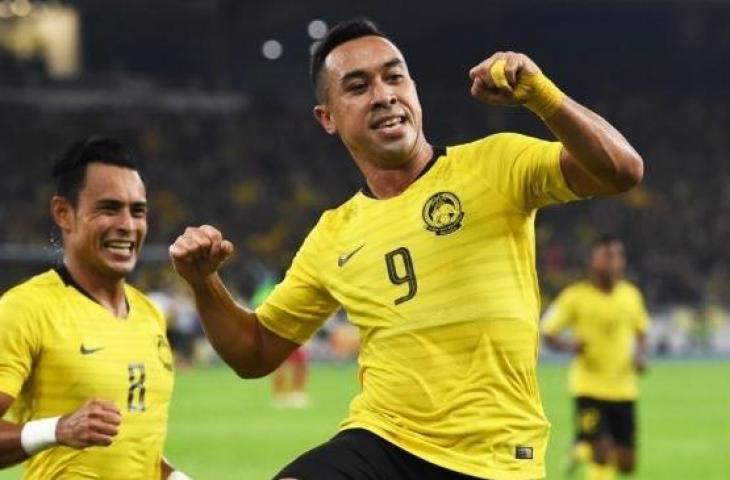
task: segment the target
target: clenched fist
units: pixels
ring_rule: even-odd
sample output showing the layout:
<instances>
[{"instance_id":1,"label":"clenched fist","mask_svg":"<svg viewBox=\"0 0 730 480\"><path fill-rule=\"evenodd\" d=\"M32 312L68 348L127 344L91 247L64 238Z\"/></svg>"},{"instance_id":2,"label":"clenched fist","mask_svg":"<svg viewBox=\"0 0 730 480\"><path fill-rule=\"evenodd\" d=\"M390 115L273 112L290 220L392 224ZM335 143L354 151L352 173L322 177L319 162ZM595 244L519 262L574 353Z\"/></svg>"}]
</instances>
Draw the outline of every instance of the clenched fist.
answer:
<instances>
[{"instance_id":1,"label":"clenched fist","mask_svg":"<svg viewBox=\"0 0 730 480\"><path fill-rule=\"evenodd\" d=\"M220 231L209 225L203 225L197 228L189 226L185 231L169 248L169 253L175 269L186 281L192 285L203 282L208 277L217 271L221 266L234 252L234 245L229 241L224 239Z\"/></svg>"},{"instance_id":2,"label":"clenched fist","mask_svg":"<svg viewBox=\"0 0 730 480\"><path fill-rule=\"evenodd\" d=\"M75 448L83 448L93 446L109 446L116 435L122 418L120 412L113 402L95 399L91 399L77 410L60 418L56 427L56 438L59 444Z\"/></svg>"},{"instance_id":3,"label":"clenched fist","mask_svg":"<svg viewBox=\"0 0 730 480\"><path fill-rule=\"evenodd\" d=\"M565 95L546 77L542 73L538 66L525 54L509 52L497 52L471 69L468 74L472 82L471 89L472 96L491 105L506 106L524 105L545 119L550 116L557 110Z\"/></svg>"}]
</instances>

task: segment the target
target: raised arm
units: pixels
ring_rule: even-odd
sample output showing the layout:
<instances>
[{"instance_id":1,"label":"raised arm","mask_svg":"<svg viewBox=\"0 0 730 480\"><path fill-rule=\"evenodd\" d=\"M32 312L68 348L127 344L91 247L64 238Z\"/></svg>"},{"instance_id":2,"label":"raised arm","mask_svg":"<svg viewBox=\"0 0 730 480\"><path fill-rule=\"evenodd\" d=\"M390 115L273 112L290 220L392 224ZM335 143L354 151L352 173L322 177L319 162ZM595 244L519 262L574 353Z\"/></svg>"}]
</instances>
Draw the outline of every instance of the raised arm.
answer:
<instances>
[{"instance_id":1,"label":"raised arm","mask_svg":"<svg viewBox=\"0 0 730 480\"><path fill-rule=\"evenodd\" d=\"M523 105L540 116L564 147L560 157L561 167L567 183L573 192L581 196L613 194L627 191L642 180L644 168L642 158L621 134L603 118L566 96L545 76L531 59L523 54L512 52L497 52L470 70L469 75L472 81L471 93L476 98L492 105L511 106Z\"/></svg>"},{"instance_id":2,"label":"raised arm","mask_svg":"<svg viewBox=\"0 0 730 480\"><path fill-rule=\"evenodd\" d=\"M217 272L224 262L233 254L234 248L231 242L224 239L218 230L207 225L196 228L188 228L171 246L169 252L175 269L192 288L197 308L206 334L214 348L223 359L242 378L255 378L264 376L276 369L299 345L275 334L264 327L254 313L237 304L227 290Z\"/></svg>"}]
</instances>

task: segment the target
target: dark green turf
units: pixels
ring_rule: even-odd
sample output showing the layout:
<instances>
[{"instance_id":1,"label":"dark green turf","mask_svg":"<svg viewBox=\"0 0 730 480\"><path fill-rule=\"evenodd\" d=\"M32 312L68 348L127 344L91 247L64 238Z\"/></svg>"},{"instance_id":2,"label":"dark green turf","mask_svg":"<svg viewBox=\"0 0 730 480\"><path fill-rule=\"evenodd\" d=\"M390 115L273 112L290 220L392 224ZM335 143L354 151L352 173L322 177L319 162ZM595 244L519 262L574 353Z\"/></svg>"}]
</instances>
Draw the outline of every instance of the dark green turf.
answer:
<instances>
[{"instance_id":1,"label":"dark green turf","mask_svg":"<svg viewBox=\"0 0 730 480\"><path fill-rule=\"evenodd\" d=\"M209 368L178 373L170 421L170 433L166 450L167 456L195 479L267 479L279 468L304 450L328 438L344 415L349 400L357 388L355 367L350 365L317 365L312 368L311 381L312 406L305 410L276 410L270 404L268 380L242 381L225 368ZM640 404L640 471L632 478L650 480L730 480L730 362L667 362L654 364L642 383L643 398ZM540 368L544 404L554 427L548 455L548 479L562 479L561 468L571 437L571 408L565 389L565 364L547 364ZM0 472L0 480L19 478L18 470Z\"/></svg>"}]
</instances>

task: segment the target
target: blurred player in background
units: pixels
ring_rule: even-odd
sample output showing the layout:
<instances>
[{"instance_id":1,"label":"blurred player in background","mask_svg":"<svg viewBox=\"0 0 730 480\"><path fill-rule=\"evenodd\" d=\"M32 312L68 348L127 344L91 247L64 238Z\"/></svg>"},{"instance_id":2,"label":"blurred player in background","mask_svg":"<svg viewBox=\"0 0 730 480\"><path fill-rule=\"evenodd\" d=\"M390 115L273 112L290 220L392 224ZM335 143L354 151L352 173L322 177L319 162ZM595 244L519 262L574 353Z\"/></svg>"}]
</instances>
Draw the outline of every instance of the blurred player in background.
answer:
<instances>
[{"instance_id":1,"label":"blurred player in background","mask_svg":"<svg viewBox=\"0 0 730 480\"><path fill-rule=\"evenodd\" d=\"M550 347L574 354L569 376L569 390L575 401L576 429L575 460L589 460L586 477L590 480L604 480L614 478L616 468L623 473L631 473L635 466L635 404L638 394L636 372L642 372L646 367L647 356L646 337L649 322L642 295L638 288L623 278L626 261L623 242L614 236L604 235L593 245L588 262L589 278L565 288L546 312L542 329L545 341ZM564 338L559 335L564 330L572 331L572 339Z\"/></svg>"},{"instance_id":2,"label":"blurred player in background","mask_svg":"<svg viewBox=\"0 0 730 480\"><path fill-rule=\"evenodd\" d=\"M316 95L315 116L326 132L340 137L365 179L362 190L338 208L326 212L304 241L282 283L254 313L236 306L216 271L235 249L214 227L188 228L169 249L176 269L192 286L205 330L221 356L242 378L268 375L341 306L360 331L359 376L361 387L339 432L332 440L302 455L274 477L278 479L450 479L489 478L525 480L545 477L544 457L549 427L539 399L536 369L540 301L535 269L534 218L539 207L583 197L625 191L641 180L643 160L609 123L564 95L525 54L498 51L469 71L472 96L490 105L527 107L546 123L560 141L550 142L511 133L491 135L473 142L445 148L432 146L424 137L421 106L403 54L369 21L353 20L336 25L318 45L312 56L311 75Z\"/></svg>"},{"instance_id":3,"label":"blurred player in background","mask_svg":"<svg viewBox=\"0 0 730 480\"><path fill-rule=\"evenodd\" d=\"M166 436L168 411L173 385L172 356L165 335L165 318L142 293L124 282L134 268L147 232L147 204L145 187L132 154L122 143L109 138L93 137L73 144L56 162L52 171L58 187L51 201L51 215L60 232L64 263L7 291L0 300L0 416L8 412L14 421L0 420L0 466L5 467L27 459L25 479L63 479L98 478L109 480L187 479L168 464L162 456Z\"/></svg>"},{"instance_id":4,"label":"blurred player in background","mask_svg":"<svg viewBox=\"0 0 730 480\"><path fill-rule=\"evenodd\" d=\"M304 345L294 351L273 373L271 377L273 400L274 406L278 408L304 408L308 406L309 400L307 389L307 377L308 355ZM272 276L267 275L257 286L249 303L254 309L263 304L275 287L277 283ZM290 376L290 382L287 382L287 369Z\"/></svg>"}]
</instances>

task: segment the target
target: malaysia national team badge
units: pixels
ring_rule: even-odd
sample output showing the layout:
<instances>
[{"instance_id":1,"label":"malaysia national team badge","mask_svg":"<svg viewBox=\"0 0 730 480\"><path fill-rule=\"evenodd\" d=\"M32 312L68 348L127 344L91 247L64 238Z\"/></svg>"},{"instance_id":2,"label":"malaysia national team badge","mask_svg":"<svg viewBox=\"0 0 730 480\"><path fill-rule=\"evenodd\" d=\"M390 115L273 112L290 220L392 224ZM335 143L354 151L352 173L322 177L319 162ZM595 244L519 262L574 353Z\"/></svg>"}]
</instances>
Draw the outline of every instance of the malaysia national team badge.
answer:
<instances>
[{"instance_id":1,"label":"malaysia national team badge","mask_svg":"<svg viewBox=\"0 0 730 480\"><path fill-rule=\"evenodd\" d=\"M173 355L171 349L167 340L164 335L157 335L156 340L156 345L158 350L158 354L160 361L165 369L171 372L173 371Z\"/></svg>"},{"instance_id":2,"label":"malaysia national team badge","mask_svg":"<svg viewBox=\"0 0 730 480\"><path fill-rule=\"evenodd\" d=\"M424 205L422 214L426 225L426 229L433 232L437 235L444 235L449 234L459 229L464 215L459 198L454 194L450 192L438 192L430 197Z\"/></svg>"}]
</instances>

